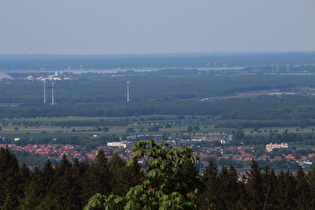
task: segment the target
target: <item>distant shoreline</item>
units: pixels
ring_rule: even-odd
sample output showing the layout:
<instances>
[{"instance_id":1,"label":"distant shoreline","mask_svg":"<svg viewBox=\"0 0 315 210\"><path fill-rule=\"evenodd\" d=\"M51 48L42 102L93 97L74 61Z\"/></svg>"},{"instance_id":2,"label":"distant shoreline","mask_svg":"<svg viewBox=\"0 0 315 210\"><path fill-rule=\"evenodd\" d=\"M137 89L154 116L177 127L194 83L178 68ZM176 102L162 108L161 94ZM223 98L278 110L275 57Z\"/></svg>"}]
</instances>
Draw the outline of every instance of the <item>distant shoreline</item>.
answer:
<instances>
[{"instance_id":1,"label":"distant shoreline","mask_svg":"<svg viewBox=\"0 0 315 210\"><path fill-rule=\"evenodd\" d=\"M284 52L278 53L274 52L266 53L238 53L178 53L170 54L120 55L0 55L0 72L45 72L49 71L72 72L105 72L112 73L120 71L151 71L163 69L185 69L208 70L216 70L234 68L240 68L250 66L293 65L315 65L315 52Z\"/></svg>"}]
</instances>

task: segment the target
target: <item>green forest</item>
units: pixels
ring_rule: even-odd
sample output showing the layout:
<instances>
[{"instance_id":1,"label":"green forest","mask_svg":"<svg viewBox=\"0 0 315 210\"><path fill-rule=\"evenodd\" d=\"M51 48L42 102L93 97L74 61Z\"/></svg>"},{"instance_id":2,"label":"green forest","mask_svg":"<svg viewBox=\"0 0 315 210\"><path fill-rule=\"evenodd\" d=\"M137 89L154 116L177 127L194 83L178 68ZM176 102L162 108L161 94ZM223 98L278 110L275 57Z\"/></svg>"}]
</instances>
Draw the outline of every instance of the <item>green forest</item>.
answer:
<instances>
[{"instance_id":1,"label":"green forest","mask_svg":"<svg viewBox=\"0 0 315 210\"><path fill-rule=\"evenodd\" d=\"M312 73L287 75L275 74L230 74L218 75L195 70L161 70L145 73L132 73L103 74L97 73L71 74L70 80L55 81L55 104L51 106L51 85L49 81L46 88L47 102L43 103L43 81L25 80L28 73L10 73L17 79L10 81L4 80L0 82L0 118L4 119L21 118L81 116L82 117L119 117L149 115L205 115L217 117L225 121L218 122L217 127L263 127L286 126L314 126L315 109L313 105L315 101L315 89L314 85L315 77ZM126 102L126 81L130 81L130 102ZM33 73L33 77L43 75L39 73Z\"/></svg>"},{"instance_id":2,"label":"green forest","mask_svg":"<svg viewBox=\"0 0 315 210\"><path fill-rule=\"evenodd\" d=\"M35 168L31 170L24 164L19 164L14 153L7 148L0 149L0 209L114 209L257 209L315 209L315 170L306 173L301 169L295 172L283 171L277 174L272 170L268 168L261 169L257 162L252 161L250 170L241 176L237 174L234 166L225 166L219 169L210 161L207 167L199 174L196 165L198 158L189 147L173 148L166 143L156 144L152 139L145 142L136 142L133 148L134 154L131 160L127 162L117 154L108 159L102 150L99 150L95 160L91 162L77 160L70 162L65 155L54 167L48 159L43 169Z\"/></svg>"}]
</instances>

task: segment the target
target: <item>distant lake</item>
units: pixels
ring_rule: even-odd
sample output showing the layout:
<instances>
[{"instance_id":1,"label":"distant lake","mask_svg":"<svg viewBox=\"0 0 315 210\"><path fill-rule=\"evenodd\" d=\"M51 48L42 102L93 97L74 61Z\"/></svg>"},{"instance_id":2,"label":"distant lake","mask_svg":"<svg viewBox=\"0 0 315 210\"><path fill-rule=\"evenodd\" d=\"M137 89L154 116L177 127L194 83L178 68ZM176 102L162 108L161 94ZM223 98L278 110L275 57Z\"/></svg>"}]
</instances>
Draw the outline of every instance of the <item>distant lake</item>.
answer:
<instances>
[{"instance_id":1,"label":"distant lake","mask_svg":"<svg viewBox=\"0 0 315 210\"><path fill-rule=\"evenodd\" d=\"M315 52L294 52L290 53L192 53L170 54L127 55L0 55L0 72L51 71L66 71L77 72L100 71L109 72L126 71L130 70L135 71L152 71L162 69L190 69L195 68L200 70L238 68L256 65L270 65L274 64L285 65L315 65Z\"/></svg>"}]
</instances>

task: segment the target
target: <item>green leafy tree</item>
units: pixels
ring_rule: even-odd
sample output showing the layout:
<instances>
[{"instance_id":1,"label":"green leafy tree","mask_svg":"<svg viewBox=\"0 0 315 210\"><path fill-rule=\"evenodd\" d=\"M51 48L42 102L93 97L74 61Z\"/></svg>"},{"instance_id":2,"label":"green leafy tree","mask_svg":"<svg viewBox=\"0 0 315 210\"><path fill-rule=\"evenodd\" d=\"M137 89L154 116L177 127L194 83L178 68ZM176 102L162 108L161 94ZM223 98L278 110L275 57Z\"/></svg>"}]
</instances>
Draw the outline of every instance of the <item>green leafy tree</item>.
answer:
<instances>
[{"instance_id":1,"label":"green leafy tree","mask_svg":"<svg viewBox=\"0 0 315 210\"><path fill-rule=\"evenodd\" d=\"M168 123L166 123L165 128L172 128L172 125Z\"/></svg>"},{"instance_id":2,"label":"green leafy tree","mask_svg":"<svg viewBox=\"0 0 315 210\"><path fill-rule=\"evenodd\" d=\"M193 126L188 126L187 128L187 132L192 132L193 130Z\"/></svg>"},{"instance_id":3,"label":"green leafy tree","mask_svg":"<svg viewBox=\"0 0 315 210\"><path fill-rule=\"evenodd\" d=\"M131 128L127 128L126 132L129 133L135 133L136 132L135 129L130 127Z\"/></svg>"},{"instance_id":4,"label":"green leafy tree","mask_svg":"<svg viewBox=\"0 0 315 210\"><path fill-rule=\"evenodd\" d=\"M200 177L195 173L191 173L191 170L187 170L198 161L198 157L192 154L192 149L185 147L178 149L174 149L168 144L164 142L158 145L152 140L148 140L147 142L136 142L133 148L134 152L132 159L128 162L127 166L131 166L142 160L145 166L142 170L146 175L146 179L141 184L131 188L125 197L116 197L116 195L106 196L96 195L92 197L85 209L96 209L103 205L104 208L127 209L197 209L196 200L197 186L200 181Z\"/></svg>"}]
</instances>

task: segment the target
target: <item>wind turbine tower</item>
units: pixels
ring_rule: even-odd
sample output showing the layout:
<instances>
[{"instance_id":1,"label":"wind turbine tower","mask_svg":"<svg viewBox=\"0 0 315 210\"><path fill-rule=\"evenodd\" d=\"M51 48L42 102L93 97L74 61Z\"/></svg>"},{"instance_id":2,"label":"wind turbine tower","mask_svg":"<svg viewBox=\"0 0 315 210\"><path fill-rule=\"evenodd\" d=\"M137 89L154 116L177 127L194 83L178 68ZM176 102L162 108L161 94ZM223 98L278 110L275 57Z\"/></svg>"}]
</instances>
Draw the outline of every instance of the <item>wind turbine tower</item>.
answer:
<instances>
[{"instance_id":1,"label":"wind turbine tower","mask_svg":"<svg viewBox=\"0 0 315 210\"><path fill-rule=\"evenodd\" d=\"M127 81L127 102L130 102L130 82L132 81Z\"/></svg>"},{"instance_id":2,"label":"wind turbine tower","mask_svg":"<svg viewBox=\"0 0 315 210\"><path fill-rule=\"evenodd\" d=\"M44 104L46 104L46 80L44 80Z\"/></svg>"},{"instance_id":3,"label":"wind turbine tower","mask_svg":"<svg viewBox=\"0 0 315 210\"><path fill-rule=\"evenodd\" d=\"M207 64L207 69L206 67L207 73L208 75L209 73L209 61Z\"/></svg>"},{"instance_id":4,"label":"wind turbine tower","mask_svg":"<svg viewBox=\"0 0 315 210\"><path fill-rule=\"evenodd\" d=\"M52 104L53 106L55 102L54 95L54 81L52 81Z\"/></svg>"},{"instance_id":5,"label":"wind turbine tower","mask_svg":"<svg viewBox=\"0 0 315 210\"><path fill-rule=\"evenodd\" d=\"M222 64L224 68L223 69L224 75L226 72L226 65L228 64Z\"/></svg>"}]
</instances>

